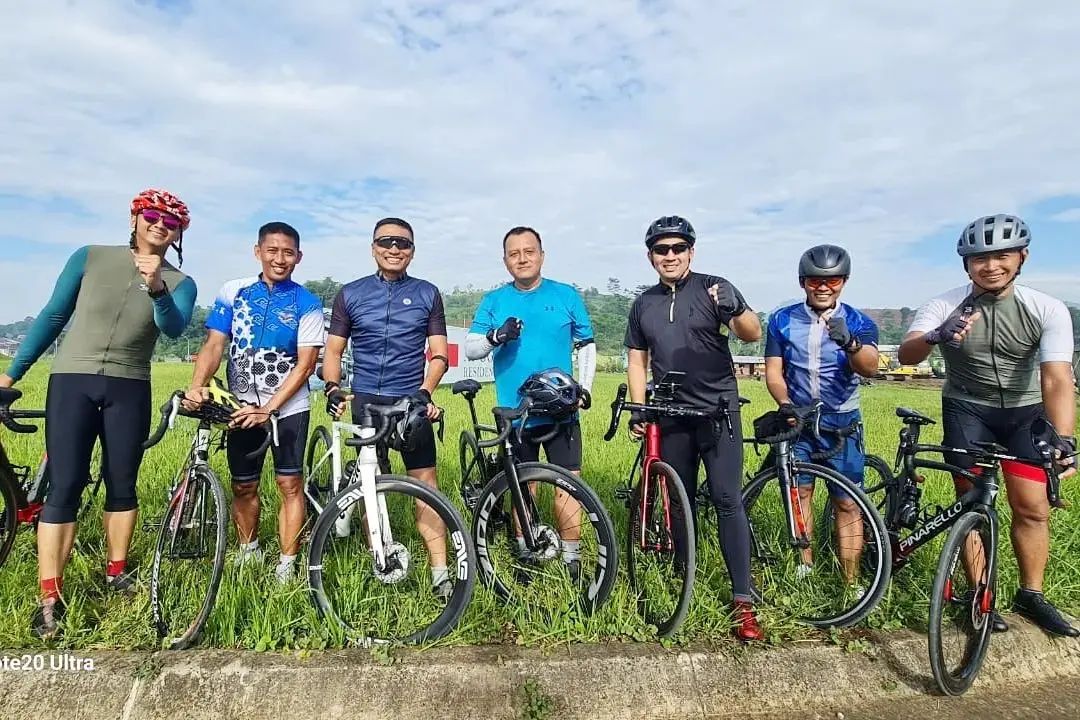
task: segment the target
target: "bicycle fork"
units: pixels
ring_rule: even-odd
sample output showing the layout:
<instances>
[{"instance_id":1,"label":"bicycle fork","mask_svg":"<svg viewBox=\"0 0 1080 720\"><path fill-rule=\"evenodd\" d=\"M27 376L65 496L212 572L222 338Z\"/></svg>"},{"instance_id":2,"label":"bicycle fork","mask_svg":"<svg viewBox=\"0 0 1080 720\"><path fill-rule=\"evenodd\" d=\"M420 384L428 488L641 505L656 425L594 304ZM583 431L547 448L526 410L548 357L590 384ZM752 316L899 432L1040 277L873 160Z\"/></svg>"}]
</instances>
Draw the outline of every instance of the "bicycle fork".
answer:
<instances>
[{"instance_id":1,"label":"bicycle fork","mask_svg":"<svg viewBox=\"0 0 1080 720\"><path fill-rule=\"evenodd\" d=\"M780 483L781 497L788 526L789 537L793 546L802 549L810 548L810 541L806 518L806 513L801 501L797 480L794 470L790 447L788 442L782 442L777 447L777 456L778 478Z\"/></svg>"}]
</instances>

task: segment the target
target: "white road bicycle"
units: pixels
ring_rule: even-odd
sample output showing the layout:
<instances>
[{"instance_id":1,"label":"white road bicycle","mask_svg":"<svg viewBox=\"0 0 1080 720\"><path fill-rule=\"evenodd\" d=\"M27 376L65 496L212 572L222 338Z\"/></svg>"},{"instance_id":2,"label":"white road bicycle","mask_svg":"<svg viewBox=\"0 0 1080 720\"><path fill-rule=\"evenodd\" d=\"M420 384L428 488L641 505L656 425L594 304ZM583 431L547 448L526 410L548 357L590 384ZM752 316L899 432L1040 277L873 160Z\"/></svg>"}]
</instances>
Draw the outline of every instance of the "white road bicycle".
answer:
<instances>
[{"instance_id":1,"label":"white road bicycle","mask_svg":"<svg viewBox=\"0 0 1080 720\"><path fill-rule=\"evenodd\" d=\"M359 423L332 422L329 430L323 425L314 429L305 456L305 496L318 514L311 533L308 561L308 576L313 600L321 615L342 630L347 641L366 646L375 643L418 643L441 638L456 626L473 595L478 558L468 528L460 513L441 492L406 476L389 474L381 465L377 445L401 443L395 425L411 409L408 397L390 405L366 405ZM358 459L346 463L342 460L345 446L359 448ZM437 579L431 568L446 567Z\"/></svg>"}]
</instances>

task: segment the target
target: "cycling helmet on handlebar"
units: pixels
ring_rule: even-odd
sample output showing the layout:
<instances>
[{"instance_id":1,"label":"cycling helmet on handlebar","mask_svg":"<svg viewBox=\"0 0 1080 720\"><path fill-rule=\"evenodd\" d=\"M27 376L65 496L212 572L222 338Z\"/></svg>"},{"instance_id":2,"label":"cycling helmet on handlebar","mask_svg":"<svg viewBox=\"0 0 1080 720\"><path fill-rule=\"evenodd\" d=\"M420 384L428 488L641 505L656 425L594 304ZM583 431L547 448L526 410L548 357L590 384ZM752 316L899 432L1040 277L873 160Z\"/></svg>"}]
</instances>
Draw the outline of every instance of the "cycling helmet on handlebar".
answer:
<instances>
[{"instance_id":1,"label":"cycling helmet on handlebar","mask_svg":"<svg viewBox=\"0 0 1080 720\"><path fill-rule=\"evenodd\" d=\"M220 379L214 376L206 388L206 398L201 404L198 411L192 414L206 419L215 424L228 424L234 412L247 405L224 386Z\"/></svg>"},{"instance_id":2,"label":"cycling helmet on handlebar","mask_svg":"<svg viewBox=\"0 0 1080 720\"><path fill-rule=\"evenodd\" d=\"M584 390L576 381L561 369L553 367L530 375L519 389L519 394L531 400L530 415L547 417L557 420L565 419L573 415L579 408L581 400L584 396Z\"/></svg>"},{"instance_id":3,"label":"cycling helmet on handlebar","mask_svg":"<svg viewBox=\"0 0 1080 720\"><path fill-rule=\"evenodd\" d=\"M403 414L396 423L390 444L398 451L411 451L415 449L418 439L425 429L430 427L431 423L427 415L427 403L414 403L407 412Z\"/></svg>"}]
</instances>

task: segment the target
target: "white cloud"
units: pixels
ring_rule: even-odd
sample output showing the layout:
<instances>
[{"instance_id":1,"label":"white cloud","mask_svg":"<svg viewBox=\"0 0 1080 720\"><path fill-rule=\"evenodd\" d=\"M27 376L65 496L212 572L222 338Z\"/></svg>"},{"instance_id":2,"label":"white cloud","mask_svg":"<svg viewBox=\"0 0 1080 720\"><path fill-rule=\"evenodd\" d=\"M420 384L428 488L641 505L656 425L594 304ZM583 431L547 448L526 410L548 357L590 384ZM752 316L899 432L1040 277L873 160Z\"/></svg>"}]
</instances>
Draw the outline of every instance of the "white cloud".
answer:
<instances>
[{"instance_id":1,"label":"white cloud","mask_svg":"<svg viewBox=\"0 0 1080 720\"><path fill-rule=\"evenodd\" d=\"M367 239L377 216L397 213L415 222L419 246L414 272L443 286L488 286L504 279L498 241L509 226L528 223L542 230L551 277L601 288L612 275L629 287L655 279L644 258L643 229L657 214L685 213L700 231L696 266L731 277L756 307L769 307L792 293L797 256L808 244L829 240L849 247L857 268L847 297L866 306L912 306L963 279L958 266L913 256L916 243L999 208L1018 209L1055 195L1080 194L1080 138L1072 128L1080 103L1071 90L1080 78L1080 7L1058 1L1036 13L1016 2L790 5L689 2L432 2L193 3L178 15L143 4L72 4L49 0L0 10L0 87L6 108L0 119L0 194L44 199L76 198L92 215L76 220L13 208L0 213L0 235L59 248L0 266L0 282L11 288L0 322L38 312L69 245L125 240L127 200L144 185L169 186L193 206L186 260L206 303L223 280L252 271L248 250L257 225L281 213L304 213L305 256L300 279L330 274L342 280L371 271ZM1040 263L1036 248L1025 280L1067 276L1076 263ZM1065 298L1080 299L1074 284L1047 279ZM381 178L392 185L372 188L364 179Z\"/></svg>"}]
</instances>

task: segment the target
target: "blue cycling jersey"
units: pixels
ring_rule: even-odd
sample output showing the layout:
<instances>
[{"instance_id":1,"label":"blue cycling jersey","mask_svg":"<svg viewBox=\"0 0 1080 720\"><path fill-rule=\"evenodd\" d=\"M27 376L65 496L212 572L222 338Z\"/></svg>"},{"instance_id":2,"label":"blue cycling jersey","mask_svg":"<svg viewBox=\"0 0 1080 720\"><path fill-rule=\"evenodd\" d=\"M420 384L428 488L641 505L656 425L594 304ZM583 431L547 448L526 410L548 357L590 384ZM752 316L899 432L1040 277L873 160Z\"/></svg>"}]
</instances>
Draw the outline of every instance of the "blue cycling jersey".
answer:
<instances>
[{"instance_id":1,"label":"blue cycling jersey","mask_svg":"<svg viewBox=\"0 0 1080 720\"><path fill-rule=\"evenodd\" d=\"M227 335L231 340L228 354L227 375L229 388L242 400L262 405L271 399L297 364L299 347L322 347L324 339L322 304L318 297L297 283L287 280L270 287L259 276L228 281L221 289L206 320L206 328ZM309 409L309 392L306 383L279 409L279 416L284 417Z\"/></svg>"},{"instance_id":2,"label":"blue cycling jersey","mask_svg":"<svg viewBox=\"0 0 1080 720\"><path fill-rule=\"evenodd\" d=\"M520 290L511 282L484 295L474 317L470 332L483 335L499 327L511 316L524 322L520 338L493 349L493 365L498 405L514 407L520 402L519 388L531 373L555 367L572 374L572 355L574 342L593 339L593 329L582 298L575 287L544 278L538 286L528 291Z\"/></svg>"},{"instance_id":3,"label":"blue cycling jersey","mask_svg":"<svg viewBox=\"0 0 1080 720\"><path fill-rule=\"evenodd\" d=\"M859 409L859 378L849 364L847 354L829 337L826 321L804 303L798 303L778 309L770 318L767 329L765 357L782 357L784 377L791 402L800 407L820 398L827 413L843 413ZM844 317L849 331L865 345L878 345L878 328L868 316L846 304L840 303L834 314Z\"/></svg>"},{"instance_id":4,"label":"blue cycling jersey","mask_svg":"<svg viewBox=\"0 0 1080 720\"><path fill-rule=\"evenodd\" d=\"M334 300L329 330L329 334L350 339L352 344L353 362L352 391L391 397L402 397L416 392L423 383L426 358L425 349L428 337L448 335L442 298L436 286L424 280L407 275L392 281L383 279L378 273L354 281L344 286Z\"/></svg>"}]
</instances>

